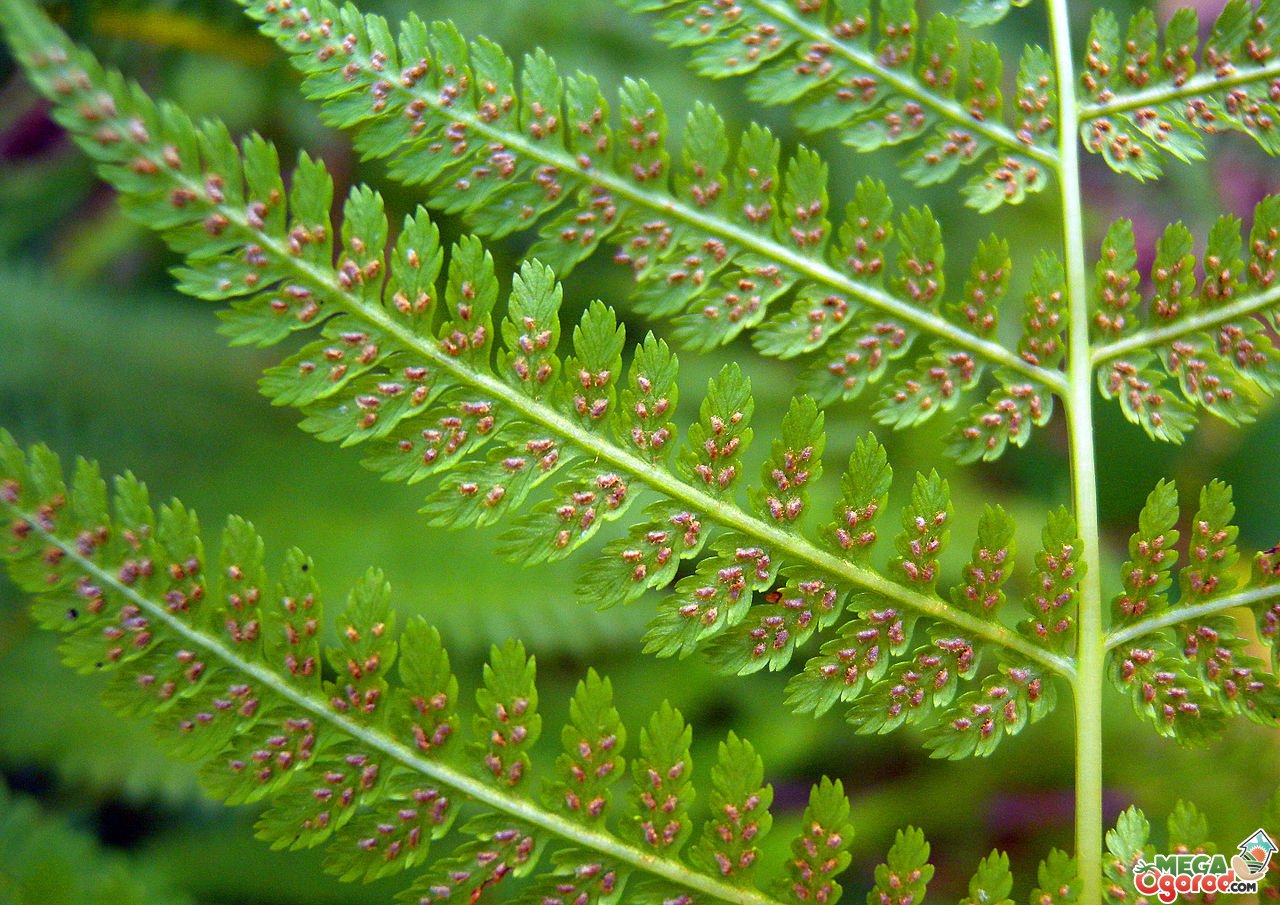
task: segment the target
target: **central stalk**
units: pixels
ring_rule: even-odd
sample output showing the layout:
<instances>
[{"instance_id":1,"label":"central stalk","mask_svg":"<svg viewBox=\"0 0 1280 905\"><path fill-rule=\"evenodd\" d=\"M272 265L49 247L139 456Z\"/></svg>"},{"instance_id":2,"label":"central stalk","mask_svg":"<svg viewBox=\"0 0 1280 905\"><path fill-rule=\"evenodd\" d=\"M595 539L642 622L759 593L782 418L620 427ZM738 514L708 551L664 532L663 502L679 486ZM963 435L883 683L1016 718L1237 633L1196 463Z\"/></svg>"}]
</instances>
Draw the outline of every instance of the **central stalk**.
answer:
<instances>
[{"instance_id":1,"label":"central stalk","mask_svg":"<svg viewBox=\"0 0 1280 905\"><path fill-rule=\"evenodd\" d=\"M1077 674L1075 682L1076 758L1075 819L1076 854L1081 883L1081 904L1101 903L1103 834L1102 788L1102 695L1105 666L1105 645L1100 574L1100 548L1093 432L1088 293L1078 143L1079 121L1067 0L1049 0L1048 5L1059 94L1058 131L1064 250L1069 318L1068 394L1063 400L1068 423L1074 511L1087 569L1081 581L1077 630Z\"/></svg>"}]
</instances>

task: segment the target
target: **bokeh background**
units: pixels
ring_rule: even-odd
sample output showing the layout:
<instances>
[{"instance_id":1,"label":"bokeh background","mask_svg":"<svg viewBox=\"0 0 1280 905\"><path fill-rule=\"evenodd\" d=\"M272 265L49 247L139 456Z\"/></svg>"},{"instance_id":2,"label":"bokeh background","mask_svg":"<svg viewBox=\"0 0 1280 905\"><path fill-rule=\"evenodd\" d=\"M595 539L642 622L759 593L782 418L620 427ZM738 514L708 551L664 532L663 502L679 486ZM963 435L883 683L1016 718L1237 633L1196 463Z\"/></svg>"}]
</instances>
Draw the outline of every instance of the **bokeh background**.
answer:
<instances>
[{"instance_id":1,"label":"bokeh background","mask_svg":"<svg viewBox=\"0 0 1280 905\"><path fill-rule=\"evenodd\" d=\"M296 412L275 408L255 392L256 379L281 353L227 348L210 307L175 294L167 271L177 261L148 230L128 220L0 50L0 424L18 437L140 475L160 500L176 494L199 511L210 538L228 513L244 514L265 534L272 563L294 544L314 555L331 610L369 564L387 570L403 614L422 613L442 629L464 688L474 688L489 645L514 635L537 655L547 726L561 724L573 685L590 664L613 678L622 715L636 729L665 696L693 722L703 788L718 739L731 728L756 742L778 794L768 870L776 870L812 781L823 773L843 779L853 801L858 833L845 901L859 901L897 826L918 824L934 843L937 901L962 897L973 866L994 845L1010 850L1022 899L1033 885L1035 864L1051 846L1071 848L1071 707L1005 743L994 759L950 764L931 761L911 731L873 738L856 736L835 711L818 720L790 714L783 704L784 675L721 678L698 660L658 660L639 653L654 597L600 614L574 600L573 581L591 554L527 572L495 557L493 532L431 530L416 513L422 490L383 483L358 465L359 452L323 445L296 429ZM0 799L0 870L24 903L189 902L258 905L388 902L403 882L343 886L320 872L318 853L274 853L252 838L253 809L227 809L201 795L192 770L157 753L144 724L116 718L98 704L95 683L58 666L52 638L33 631L20 596L0 577L0 767L9 800ZM393 221L423 199L352 156L347 138L321 126L285 60L255 34L230 0L94 0L50 4L65 26L106 60L191 113L222 118L236 134L257 130L278 144L286 161L303 147L324 158L340 185L369 180L385 190ZM454 19L467 35L487 34L515 56L542 45L568 70L582 68L614 88L627 76L645 77L665 99L674 125L697 99L711 100L737 129L754 119L771 125L790 149L801 141L782 112L752 105L736 84L697 80L682 55L650 40L647 20L625 16L611 0L362 0L366 10ZM1185 504L1215 475L1235 484L1243 549L1267 548L1280 539L1280 408L1268 401L1257 423L1238 431L1210 418L1180 447L1152 444L1111 405L1100 404L1097 440L1110 591L1145 494L1161 475L1179 480ZM1214 840L1229 849L1254 828L1280 777L1277 736L1240 722L1210 751L1184 751L1139 723L1119 694L1109 695L1106 732L1108 818L1135 802L1159 825L1180 797L1194 800L1207 813ZM1246 218L1263 193L1280 190L1280 168L1240 136L1214 141L1211 163L1171 166L1166 183L1141 187L1087 159L1090 249L1115 216L1132 217L1146 265L1162 226L1180 218L1201 238L1220 209ZM947 565L952 576L967 557L981 503L997 500L1019 519L1020 579L1025 577L1047 509L1069 499L1061 419L996 464L957 469L943 459L940 426L883 437L896 464L895 512L916 469L943 468L950 478L959 516ZM956 184L921 193L899 179L892 154L861 156L822 136L809 141L829 162L837 211L865 173L886 179L897 201L925 199L949 231L948 280L961 286L973 247L990 231L1016 238L1013 299L1021 299L1035 251L1061 242L1053 193L985 218L962 207ZM713 354L682 356L684 399L697 400L707 378L731 358L743 361L755 377L758 462L794 388L795 367L758 356L743 342ZM617 305L634 338L650 327L627 314L627 276L602 254L574 272L565 285L569 317L597 296ZM839 462L870 423L865 400L829 412L829 463ZM1045 42L1041 11L1034 5L1011 15L998 29L1011 61L1024 42ZM530 243L526 235L491 245L507 275ZM1082 32L1095 3L1072 4ZM448 235L461 234L461 223L440 218ZM1134 3L1116 0L1122 20ZM554 757L554 730L542 754Z\"/></svg>"}]
</instances>

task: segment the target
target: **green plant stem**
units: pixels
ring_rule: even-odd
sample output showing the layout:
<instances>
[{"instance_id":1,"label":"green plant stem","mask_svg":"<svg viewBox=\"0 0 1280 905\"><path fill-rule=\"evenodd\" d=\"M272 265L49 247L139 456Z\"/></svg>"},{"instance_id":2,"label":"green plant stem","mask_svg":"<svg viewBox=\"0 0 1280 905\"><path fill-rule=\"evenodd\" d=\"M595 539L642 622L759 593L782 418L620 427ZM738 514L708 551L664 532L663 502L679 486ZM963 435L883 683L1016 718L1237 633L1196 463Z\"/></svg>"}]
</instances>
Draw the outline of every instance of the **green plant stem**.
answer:
<instances>
[{"instance_id":1,"label":"green plant stem","mask_svg":"<svg viewBox=\"0 0 1280 905\"><path fill-rule=\"evenodd\" d=\"M1200 97L1239 86L1273 79L1280 74L1280 60L1274 60L1262 67L1239 69L1228 75L1220 76L1212 68L1204 70L1180 85L1164 84L1133 93L1125 93L1103 102L1084 105L1079 110L1080 120L1086 121L1113 114L1166 104L1188 97Z\"/></svg>"},{"instance_id":2,"label":"green plant stem","mask_svg":"<svg viewBox=\"0 0 1280 905\"><path fill-rule=\"evenodd\" d=\"M1226 323L1248 317L1276 304L1280 299L1280 284L1265 291L1240 298L1229 304L1202 310L1166 325L1141 329L1125 337L1096 347L1091 356L1094 366L1138 349L1165 345L1187 335L1208 330Z\"/></svg>"},{"instance_id":3,"label":"green plant stem","mask_svg":"<svg viewBox=\"0 0 1280 905\"><path fill-rule=\"evenodd\" d=\"M732 885L691 869L680 862L633 846L610 834L580 824L541 807L521 795L509 794L447 763L426 758L389 735L334 710L324 696L306 692L261 663L247 661L212 634L208 634L171 613L164 604L153 601L121 581L117 574L81 554L75 543L42 528L39 514L1 503L2 507L28 524L35 533L100 586L138 606L151 619L197 647L301 709L335 726L339 731L412 770L515 819L550 832L563 839L625 863L634 868L734 905L782 905L777 900L757 891Z\"/></svg>"},{"instance_id":4,"label":"green plant stem","mask_svg":"<svg viewBox=\"0 0 1280 905\"><path fill-rule=\"evenodd\" d=\"M1280 585L1256 587L1189 606L1177 606L1115 630L1106 636L1105 648L1113 649L1150 633L1188 621L1214 615L1230 609L1249 606L1280 598Z\"/></svg>"},{"instance_id":5,"label":"green plant stem","mask_svg":"<svg viewBox=\"0 0 1280 905\"><path fill-rule=\"evenodd\" d=\"M1059 93L1058 137L1062 174L1060 179L1069 318L1068 395L1064 401L1068 424L1075 518L1087 569L1081 580L1078 606L1075 697L1076 773L1075 804L1076 859L1081 881L1081 904L1092 905L1101 901L1103 822L1102 803L1102 694L1106 650L1102 617L1100 540L1092 414L1092 377L1082 195L1080 184L1077 102L1067 0L1050 0L1048 7Z\"/></svg>"}]
</instances>

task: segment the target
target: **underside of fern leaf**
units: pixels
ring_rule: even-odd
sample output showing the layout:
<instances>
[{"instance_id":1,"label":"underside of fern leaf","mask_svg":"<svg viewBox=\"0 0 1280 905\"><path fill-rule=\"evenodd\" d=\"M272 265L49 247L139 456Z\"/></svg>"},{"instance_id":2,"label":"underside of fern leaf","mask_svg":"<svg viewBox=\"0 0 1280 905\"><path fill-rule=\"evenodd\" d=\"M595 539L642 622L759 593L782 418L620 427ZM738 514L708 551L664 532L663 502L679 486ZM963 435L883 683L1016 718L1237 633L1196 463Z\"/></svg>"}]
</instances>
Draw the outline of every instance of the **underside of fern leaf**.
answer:
<instances>
[{"instance_id":1,"label":"underside of fern leaf","mask_svg":"<svg viewBox=\"0 0 1280 905\"><path fill-rule=\"evenodd\" d=\"M1207 239L1199 277L1192 234L1181 222L1167 226L1157 243L1150 272L1151 294L1142 292L1132 225L1125 219L1112 224L1101 249L1091 323L1098 385L1104 397L1118 399L1127 419L1142 426L1151 438L1179 443L1196 423L1198 409L1234 425L1255 421L1263 401L1280 387L1280 354L1272 341L1278 301L1276 256L1280 248L1280 196L1269 195L1256 206L1246 248L1239 219L1228 215L1218 218Z\"/></svg>"},{"instance_id":2,"label":"underside of fern leaf","mask_svg":"<svg viewBox=\"0 0 1280 905\"><path fill-rule=\"evenodd\" d=\"M1252 580L1240 588L1233 568L1239 559L1231 488L1215 480L1202 489L1198 508L1190 522L1186 563L1177 573L1177 599L1171 603L1175 563L1179 560L1178 493L1172 482L1161 481L1150 494L1130 543L1131 560L1123 566L1124 591L1113 600L1113 628L1110 641L1112 684L1130 696L1138 713L1152 722L1158 732L1190 743L1204 743L1219 735L1228 716L1239 715L1264 725L1280 726L1280 686L1261 660L1246 651L1249 645L1232 610L1247 608L1256 616L1261 640L1275 652L1274 616L1278 606L1273 552L1256 554Z\"/></svg>"},{"instance_id":3,"label":"underside of fern leaf","mask_svg":"<svg viewBox=\"0 0 1280 905\"><path fill-rule=\"evenodd\" d=\"M438 632L417 618L397 634L388 585L372 570L352 591L338 622L339 644L322 651L319 627L325 623L310 558L292 549L275 583L266 579L263 544L249 524L234 517L226 524L216 567L206 559L195 515L176 501L153 511L144 486L129 475L117 480L111 495L96 466L81 460L67 483L57 458L40 446L24 454L7 434L0 434L0 506L5 523L4 557L16 582L36 599L34 614L40 625L64 633L62 656L78 671L111 675L104 697L121 713L154 715L159 740L176 755L201 762L204 786L229 803L270 802L257 824L258 836L275 847L327 849L326 869L346 880L366 880L418 868L404 900L422 904L470 898L513 877L528 880L504 902L615 902L627 887L627 902L836 902L853 832L841 784L825 781L814 790L780 898L754 890L751 881L772 795L752 746L730 734L711 773L712 816L683 859L680 852L691 829L690 732L679 713L665 704L641 731L625 803L613 798L625 786L627 734L613 706L611 684L592 672L576 688L554 779L539 798L528 754L541 732L533 659L514 641L494 648L478 692L470 743L463 741L457 687ZM437 856L433 847L451 842L452 850Z\"/></svg>"},{"instance_id":4,"label":"underside of fern leaf","mask_svg":"<svg viewBox=\"0 0 1280 905\"><path fill-rule=\"evenodd\" d=\"M180 289L224 304L222 329L234 343L293 348L260 382L273 402L302 409L305 430L362 451L364 463L390 479L427 486L424 513L434 526L502 526L501 552L529 565L566 556L614 522L618 530L582 577L581 596L602 609L663 590L644 642L658 656L702 655L726 674L791 669L787 703L815 716L836 708L863 734L914 727L935 757L986 756L1072 692L1079 718L1077 810L1083 872L1058 852L1042 865L1035 902L1130 901L1123 881L1153 846L1145 817L1126 811L1101 852L1101 723L1104 672L1160 734L1191 744L1214 739L1233 715L1273 727L1280 721L1280 689L1237 619L1247 610L1278 665L1280 553L1258 553L1244 581L1230 488L1211 480L1185 525L1172 481L1158 483L1141 514L1106 620L1094 449L1094 388L1155 440L1183 442L1204 410L1234 427L1257 419L1280 385L1276 333L1280 195L1260 201L1249 225L1221 216L1202 245L1181 222L1162 232L1147 270L1130 221L1110 224L1095 263L1085 253L1077 138L1118 172L1153 179L1167 158L1199 159L1204 134L1241 130L1275 153L1277 3L1228 0L1199 52L1195 15L1178 11L1161 33L1150 10L1134 14L1125 32L1107 9L1094 15L1082 70L1072 72L1066 0L1048 1L1053 54L1029 47L1008 79L997 46L972 37L1026 0L970 0L925 21L911 0L623 0L709 77L744 76L751 99L790 107L799 125L863 151L902 145L905 180L926 187L981 167L959 191L982 213L1050 186L1063 195L1062 254L985 237L949 284L943 225L928 207L899 208L879 180L858 180L842 218L831 214L826 162L754 125L735 138L711 106L693 105L676 162L662 102L644 82L625 81L613 110L592 76L564 76L541 50L516 66L496 44L411 15L401 26L325 0L238 0L304 75L304 93L429 207L463 217L485 241L536 230L534 248L506 290L481 237L444 244L425 207L392 224L377 191L354 187L335 216L332 178L311 156L284 170L271 143L191 119L102 68L24 0L0 0L0 19L30 76L130 210L181 254ZM463 838L414 883L408 901L471 899L515 877L521 902L649 902L835 901L853 827L840 784L815 786L777 899L752 886L772 795L752 747L731 733L712 772L711 816L699 833L690 825L689 728L670 706L653 715L631 763L608 681L590 672L572 702L556 772L541 798L527 791L540 724L532 661L515 642L495 648L478 695L472 745L458 743L457 688L436 632L415 621L396 640L386 587L374 572L352 593L337 649L321 654L311 563L295 551L270 593L253 529L230 522L217 581L209 582L194 516L176 503L153 515L137 482L120 481L113 515L94 467L80 465L68 490L47 450L24 455L4 439L0 503L13 522L8 554L44 625L68 630L64 656L76 667L117 671L108 698L126 712L155 713L179 753L207 761L207 785L230 802L272 798L258 829L275 846L329 845L331 870L349 880L422 865L432 837ZM947 421L947 451L961 462L996 459L1062 412L1068 427L1074 506L1052 509L1019 575L1013 520L1001 505L985 505L958 581L944 566L957 521L949 481L935 470L913 476L888 551L879 547L893 475L884 446L866 433L839 469L824 459L828 406L857 396L881 383L871 417L893 429ZM800 390L777 425L756 417L750 366L725 366L681 419L678 356L654 333L631 343L611 306L593 301L576 324L561 323L561 278L604 245L635 277L634 312L671 323L672 343L702 353L746 334L762 354L802 360ZM923 833L905 829L876 872L872 903L918 903L933 874ZM971 879L968 902L1008 901L1009 860L994 851ZM1203 819L1182 805L1170 820L1170 846L1204 848ZM829 516L813 513L824 470L840 484ZM1007 299L1016 261L1030 272L1021 306ZM631 768L626 802L613 786Z\"/></svg>"},{"instance_id":5,"label":"underside of fern leaf","mask_svg":"<svg viewBox=\"0 0 1280 905\"><path fill-rule=\"evenodd\" d=\"M1256 7L1247 0L1227 0L1209 32L1202 49L1197 53L1202 32L1195 8L1178 9L1161 32L1151 9L1141 9L1132 16L1122 37L1120 23L1108 9L1095 12L1080 77L1085 102L1081 120L1081 139L1089 152L1101 155L1112 169L1142 179L1157 178L1167 157L1187 162L1205 157L1203 136L1226 132L1244 132L1271 155L1280 150L1275 94L1280 71L1275 48L1280 35L1280 11L1268 1Z\"/></svg>"},{"instance_id":6,"label":"underside of fern leaf","mask_svg":"<svg viewBox=\"0 0 1280 905\"><path fill-rule=\"evenodd\" d=\"M325 439L364 446L368 465L400 481L434 480L424 511L434 523L452 526L504 522L503 551L520 562L564 557L647 494L652 498L623 539L611 542L583 580L586 599L607 606L676 582L647 634L648 649L669 656L706 648L713 662L729 672L784 668L809 637L835 626L845 611L854 617L794 681L825 686L821 699L854 703L849 715L864 731L887 731L909 723L986 739L983 744L940 745L939 754L989 753L994 744L1049 709L1054 675L1072 675L1060 642L1071 629L1070 618L1052 633L1006 627L995 610L952 606L938 589L938 560L950 536L949 485L936 474L918 476L886 574L869 566L891 473L879 442L867 436L850 461L832 521L815 534L801 529L811 487L822 473L823 415L807 397L793 401L757 483L743 474L742 457L752 439L750 383L732 365L711 381L697 420L681 445L672 422L677 364L667 345L651 337L640 344L624 382L621 359L625 339L612 311L597 302L572 331L572 356L557 355L559 289L547 267L528 262L515 280L500 328L493 323L499 290L491 261L478 241L464 238L452 251L442 287L436 279L446 266L435 227L422 211L407 219L392 246L380 196L365 188L351 191L340 226L329 221L332 186L323 168L303 156L286 193L272 146L252 137L239 148L216 126L197 129L174 109L154 106L141 92L108 75L39 20L24 16L15 34L38 83L62 103L59 116L125 194L130 209L188 255L179 286L195 296L232 301L222 328L238 343L273 344L294 331L317 327L323 335L267 374L262 387L274 400L306 410L305 427ZM898 633L887 649L876 645L872 683L827 662L845 658L845 639L873 626ZM1001 702L1001 721L974 720L974 695ZM985 649L1002 652L989 677L979 670ZM675 582L681 560L695 560L694 573ZM996 265L1008 253L992 245Z\"/></svg>"},{"instance_id":7,"label":"underside of fern leaf","mask_svg":"<svg viewBox=\"0 0 1280 905\"><path fill-rule=\"evenodd\" d=\"M699 351L728 341L755 326L755 346L769 356L808 356L816 372L844 370L814 389L827 399L850 398L885 375L885 365L903 356L918 335L934 339L933 357L966 373L943 392L920 392L910 368L884 394L916 415L886 415L886 423L913 423L956 404L962 390L975 386L985 364L998 365L1043 390L1060 385L1060 375L995 340L1002 281L979 302L946 296L939 224L927 208L912 208L898 216L881 183L865 180L838 227L830 221L826 164L806 149L783 162L778 141L759 126L748 129L732 154L723 123L713 108L700 104L688 115L680 165L669 160L667 123L660 101L644 83L628 82L619 93L617 125L595 81L581 74L562 79L550 58L540 52L525 59L519 92L512 62L488 40L467 43L451 24L408 19L395 35L384 20L322 2L306 9L255 0L244 5L306 75L306 93L323 102L327 121L355 132L357 148L368 157L389 159L392 178L427 187L431 206L466 215L481 234L495 236L540 224L540 238L530 253L562 275L606 240L617 249L613 259L635 272L637 310L650 316L674 318L676 340ZM997 269L1007 281L1009 261L990 255L973 264L973 282L981 284Z\"/></svg>"},{"instance_id":8,"label":"underside of fern leaf","mask_svg":"<svg viewBox=\"0 0 1280 905\"><path fill-rule=\"evenodd\" d=\"M692 48L694 69L709 77L748 76L748 96L762 103L788 105L797 124L809 133L835 129L843 143L863 152L908 143L918 147L902 160L903 176L919 186L949 181L963 167L986 164L962 189L969 205L985 212L1048 188L1057 160L1054 144L1056 95L1052 62L1040 47L1027 48L1017 70L1013 120L1005 122L1002 57L994 43L962 40L958 20L939 12L922 25L914 0L862 0L852 3L790 3L783 0L746 0L730 4L701 3L696 0L622 0L628 9L659 14L658 38L673 45ZM987 23L993 15L977 8L989 4L971 3L958 14L969 23Z\"/></svg>"}]
</instances>

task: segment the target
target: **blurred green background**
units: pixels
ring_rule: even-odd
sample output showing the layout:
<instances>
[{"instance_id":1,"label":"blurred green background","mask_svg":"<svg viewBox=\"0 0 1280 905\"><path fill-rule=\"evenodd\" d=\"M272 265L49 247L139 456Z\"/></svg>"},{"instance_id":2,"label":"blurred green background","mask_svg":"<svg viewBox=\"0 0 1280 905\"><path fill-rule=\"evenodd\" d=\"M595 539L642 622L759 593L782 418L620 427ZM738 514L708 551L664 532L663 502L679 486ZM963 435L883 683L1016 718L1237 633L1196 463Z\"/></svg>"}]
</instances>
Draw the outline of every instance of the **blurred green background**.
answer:
<instances>
[{"instance_id":1,"label":"blurred green background","mask_svg":"<svg viewBox=\"0 0 1280 905\"><path fill-rule=\"evenodd\" d=\"M771 868L775 870L813 779L824 773L845 780L859 828L845 901L857 901L899 825L921 825L934 845L938 898L959 898L975 864L994 845L1010 850L1023 899L1049 846L1071 848L1071 707L1004 744L993 761L931 762L912 733L860 738L834 712L818 720L791 715L782 704L785 675L721 678L695 658L680 662L641 656L639 639L655 598L601 614L574 601L573 580L591 554L527 572L495 557L493 532L437 533L416 516L421 490L383 483L358 466L359 452L321 445L295 428L296 413L274 408L255 392L256 378L280 353L226 348L210 307L174 294L167 271L176 260L148 230L127 220L7 59L0 55L0 424L19 437L140 475L160 499L176 494L199 511L211 538L228 513L243 514L263 532L274 563L294 544L316 556L322 586L333 603L369 564L385 568L404 614L422 613L442 629L464 687L474 687L489 644L514 635L536 653L549 727L562 722L573 684L590 664L613 677L623 716L634 730L665 696L681 707L696 729L695 760L705 768L729 727L757 743L778 792ZM53 639L33 631L15 591L0 577L0 767L12 798L0 801L0 902L6 871L29 902L378 903L390 901L398 882L344 887L319 872L317 855L272 853L252 839L252 809L226 809L202 797L190 769L157 754L143 725L112 717L96 700L96 684L57 665ZM281 146L285 160L304 147L325 159L340 185L369 180L385 190L393 214L421 201L353 157L346 138L321 126L286 63L250 29L230 0L102 0L50 4L65 25L106 60L189 112L223 118L235 133L258 130ZM695 99L711 100L738 129L754 118L774 127L789 148L800 142L783 112L753 106L735 84L695 80L678 54L648 39L648 22L623 16L610 0L363 0L366 10L454 19L467 35L487 34L516 55L542 45L568 70L582 68L614 87L628 74L650 79L677 125ZM1101 406L1097 440L1110 591L1141 501L1159 476L1177 477L1186 503L1215 475L1235 484L1243 548L1270 547L1280 536L1280 409L1268 402L1258 423L1238 431L1210 419L1180 448L1153 445L1112 406ZM1110 696L1106 740L1108 817L1136 802L1158 823L1181 796L1202 806L1218 845L1230 848L1257 824L1264 802L1280 781L1277 739L1254 726L1237 725L1210 751L1185 751L1141 726L1118 695ZM998 463L959 470L942 460L939 428L883 437L896 464L895 510L914 470L938 466L950 477L959 517L948 562L952 576L967 556L981 503L999 500L1019 521L1020 576L1025 576L1046 510L1068 498L1061 419ZM1146 262L1163 224L1181 218L1201 237L1221 208L1246 218L1263 193L1280 189L1280 172L1246 140L1215 141L1212 163L1171 169L1168 184L1141 188L1087 160L1091 249L1114 216L1133 217ZM811 141L831 164L833 199L840 208L857 180L869 172L887 180L897 200L926 199L950 231L948 278L961 286L971 250L990 231L1016 237L1013 299L1020 299L1035 251L1061 241L1052 196L983 218L963 208L955 184L922 193L901 182L891 154L860 157L826 137ZM743 343L710 355L682 355L684 399L697 400L707 377L732 358L745 362L757 386L757 461L793 389L796 366L758 357ZM627 312L628 277L599 254L566 281L568 317L598 296ZM866 401L829 412L828 496L855 437L870 427ZM1044 39L1039 11L1015 10L998 34L1006 48ZM529 236L493 245L502 274L519 262ZM446 232L457 236L462 224L441 218ZM632 338L650 326L630 320Z\"/></svg>"}]
</instances>

